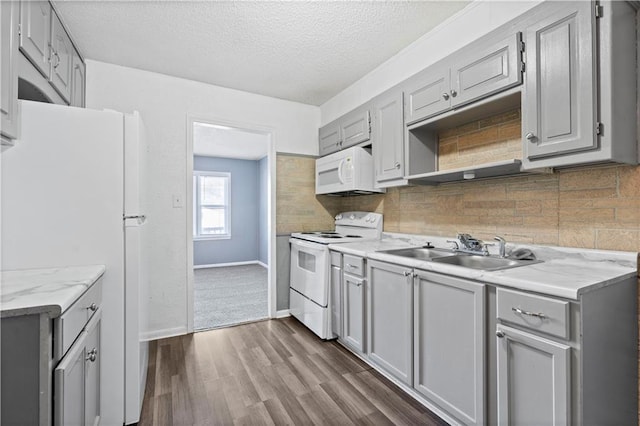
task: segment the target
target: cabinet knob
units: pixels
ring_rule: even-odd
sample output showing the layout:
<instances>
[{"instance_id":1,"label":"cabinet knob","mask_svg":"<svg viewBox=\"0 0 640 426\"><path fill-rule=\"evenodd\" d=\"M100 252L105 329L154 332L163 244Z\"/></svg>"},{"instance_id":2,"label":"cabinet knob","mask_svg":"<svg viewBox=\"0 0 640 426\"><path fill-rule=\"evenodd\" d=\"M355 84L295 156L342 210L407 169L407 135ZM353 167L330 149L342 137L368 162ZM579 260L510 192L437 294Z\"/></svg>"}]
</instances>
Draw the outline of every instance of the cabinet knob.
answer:
<instances>
[{"instance_id":1,"label":"cabinet knob","mask_svg":"<svg viewBox=\"0 0 640 426\"><path fill-rule=\"evenodd\" d=\"M496 332L496 336L499 338L503 338L505 337L505 333L501 330L497 330Z\"/></svg>"},{"instance_id":2,"label":"cabinet knob","mask_svg":"<svg viewBox=\"0 0 640 426\"><path fill-rule=\"evenodd\" d=\"M536 137L535 136L532 132L528 132L525 136L526 139L531 142L535 141Z\"/></svg>"},{"instance_id":3,"label":"cabinet knob","mask_svg":"<svg viewBox=\"0 0 640 426\"><path fill-rule=\"evenodd\" d=\"M404 271L403 273L405 277L411 276L412 275L412 271L408 270L410 271Z\"/></svg>"},{"instance_id":4,"label":"cabinet knob","mask_svg":"<svg viewBox=\"0 0 640 426\"><path fill-rule=\"evenodd\" d=\"M98 310L98 305L96 303L92 303L88 308L90 310L94 312Z\"/></svg>"},{"instance_id":5,"label":"cabinet knob","mask_svg":"<svg viewBox=\"0 0 640 426\"><path fill-rule=\"evenodd\" d=\"M54 69L57 69L58 65L59 66L61 61L60 58L59 54L57 52L53 52L53 58L57 59L56 60L54 65L53 66Z\"/></svg>"},{"instance_id":6,"label":"cabinet knob","mask_svg":"<svg viewBox=\"0 0 640 426\"><path fill-rule=\"evenodd\" d=\"M92 350L87 353L86 361L95 362L97 358L97 354L98 352L96 348L93 348Z\"/></svg>"},{"instance_id":7,"label":"cabinet knob","mask_svg":"<svg viewBox=\"0 0 640 426\"><path fill-rule=\"evenodd\" d=\"M453 88L450 92L452 97L456 97L457 95L457 91L454 89Z\"/></svg>"},{"instance_id":8,"label":"cabinet knob","mask_svg":"<svg viewBox=\"0 0 640 426\"><path fill-rule=\"evenodd\" d=\"M450 96L449 95L448 93L444 92L442 95L442 97L445 99L443 100L448 100Z\"/></svg>"},{"instance_id":9,"label":"cabinet knob","mask_svg":"<svg viewBox=\"0 0 640 426\"><path fill-rule=\"evenodd\" d=\"M400 169L401 165L399 162L396 162L394 166L396 169Z\"/></svg>"}]
</instances>

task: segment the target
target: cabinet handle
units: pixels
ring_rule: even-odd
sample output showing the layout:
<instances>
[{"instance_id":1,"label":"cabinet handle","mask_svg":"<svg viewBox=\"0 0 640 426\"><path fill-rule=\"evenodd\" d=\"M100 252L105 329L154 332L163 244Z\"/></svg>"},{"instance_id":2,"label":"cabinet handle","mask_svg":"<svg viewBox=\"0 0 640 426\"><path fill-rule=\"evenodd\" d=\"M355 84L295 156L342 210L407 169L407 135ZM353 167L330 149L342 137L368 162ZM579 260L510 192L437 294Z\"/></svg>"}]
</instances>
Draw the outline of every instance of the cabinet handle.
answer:
<instances>
[{"instance_id":1,"label":"cabinet handle","mask_svg":"<svg viewBox=\"0 0 640 426\"><path fill-rule=\"evenodd\" d=\"M456 97L457 95L457 91L454 89L452 89L451 92L450 91L452 97Z\"/></svg>"},{"instance_id":2,"label":"cabinet handle","mask_svg":"<svg viewBox=\"0 0 640 426\"><path fill-rule=\"evenodd\" d=\"M396 169L400 169L401 165L399 162L396 162L394 166Z\"/></svg>"},{"instance_id":3,"label":"cabinet handle","mask_svg":"<svg viewBox=\"0 0 640 426\"><path fill-rule=\"evenodd\" d=\"M98 310L98 305L96 303L92 303L87 309L88 309L94 312Z\"/></svg>"},{"instance_id":4,"label":"cabinet handle","mask_svg":"<svg viewBox=\"0 0 640 426\"><path fill-rule=\"evenodd\" d=\"M60 58L57 52L54 51L53 53L53 57L56 58L56 62L53 66L54 69L58 69L57 68L60 64Z\"/></svg>"},{"instance_id":5,"label":"cabinet handle","mask_svg":"<svg viewBox=\"0 0 640 426\"><path fill-rule=\"evenodd\" d=\"M346 264L347 267L352 268L357 268L357 265L350 264Z\"/></svg>"},{"instance_id":6,"label":"cabinet handle","mask_svg":"<svg viewBox=\"0 0 640 426\"><path fill-rule=\"evenodd\" d=\"M403 274L406 278L407 277L412 275L412 271L410 269L409 271L404 271Z\"/></svg>"},{"instance_id":7,"label":"cabinet handle","mask_svg":"<svg viewBox=\"0 0 640 426\"><path fill-rule=\"evenodd\" d=\"M501 330L497 330L496 332L496 336L499 338L503 338L505 337L505 333Z\"/></svg>"},{"instance_id":8,"label":"cabinet handle","mask_svg":"<svg viewBox=\"0 0 640 426\"><path fill-rule=\"evenodd\" d=\"M86 361L95 362L97 358L97 354L98 352L96 348L94 348L89 352L88 353L86 359Z\"/></svg>"},{"instance_id":9,"label":"cabinet handle","mask_svg":"<svg viewBox=\"0 0 640 426\"><path fill-rule=\"evenodd\" d=\"M448 100L450 96L449 95L448 93L444 92L442 95L442 97L445 99L443 100Z\"/></svg>"},{"instance_id":10,"label":"cabinet handle","mask_svg":"<svg viewBox=\"0 0 640 426\"><path fill-rule=\"evenodd\" d=\"M512 311L518 314L525 315L538 318L542 320L547 318L545 314L541 312L538 313L524 310L520 309L522 308L512 307Z\"/></svg>"},{"instance_id":11,"label":"cabinet handle","mask_svg":"<svg viewBox=\"0 0 640 426\"><path fill-rule=\"evenodd\" d=\"M526 139L531 142L534 142L536 138L534 134L531 132L530 132L525 135L525 137Z\"/></svg>"}]
</instances>

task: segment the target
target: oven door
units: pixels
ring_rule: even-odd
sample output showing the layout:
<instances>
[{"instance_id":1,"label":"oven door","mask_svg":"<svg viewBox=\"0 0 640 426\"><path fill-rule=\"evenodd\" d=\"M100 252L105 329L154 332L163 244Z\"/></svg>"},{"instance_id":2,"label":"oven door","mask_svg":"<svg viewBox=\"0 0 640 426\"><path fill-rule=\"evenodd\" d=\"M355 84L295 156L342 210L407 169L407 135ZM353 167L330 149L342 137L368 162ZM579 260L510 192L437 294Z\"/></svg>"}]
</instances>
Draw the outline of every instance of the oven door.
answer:
<instances>
[{"instance_id":1,"label":"oven door","mask_svg":"<svg viewBox=\"0 0 640 426\"><path fill-rule=\"evenodd\" d=\"M322 307L326 307L328 303L329 261L329 250L327 246L319 243L314 243L293 238L291 238L291 264L290 287Z\"/></svg>"}]
</instances>

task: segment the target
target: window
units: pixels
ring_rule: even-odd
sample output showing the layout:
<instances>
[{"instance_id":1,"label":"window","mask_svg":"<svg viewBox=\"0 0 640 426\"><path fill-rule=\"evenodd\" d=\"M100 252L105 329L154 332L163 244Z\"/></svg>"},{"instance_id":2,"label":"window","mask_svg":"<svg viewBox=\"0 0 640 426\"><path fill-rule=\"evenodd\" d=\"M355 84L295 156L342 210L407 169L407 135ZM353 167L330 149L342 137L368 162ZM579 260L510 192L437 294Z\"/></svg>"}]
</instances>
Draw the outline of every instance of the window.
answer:
<instances>
[{"instance_id":1,"label":"window","mask_svg":"<svg viewBox=\"0 0 640 426\"><path fill-rule=\"evenodd\" d=\"M230 220L230 173L201 171L195 171L193 179L194 219L194 239L222 239L231 237Z\"/></svg>"}]
</instances>

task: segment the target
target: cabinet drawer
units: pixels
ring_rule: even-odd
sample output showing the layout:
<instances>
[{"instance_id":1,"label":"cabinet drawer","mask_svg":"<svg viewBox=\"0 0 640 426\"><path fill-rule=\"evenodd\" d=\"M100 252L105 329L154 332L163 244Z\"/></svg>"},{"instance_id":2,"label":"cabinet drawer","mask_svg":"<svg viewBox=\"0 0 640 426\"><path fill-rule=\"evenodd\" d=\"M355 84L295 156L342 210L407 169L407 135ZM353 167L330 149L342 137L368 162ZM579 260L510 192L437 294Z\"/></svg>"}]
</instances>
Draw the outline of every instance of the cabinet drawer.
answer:
<instances>
[{"instance_id":1,"label":"cabinet drawer","mask_svg":"<svg viewBox=\"0 0 640 426\"><path fill-rule=\"evenodd\" d=\"M564 339L569 339L569 319L570 307L568 302L530 294L499 288L497 291L497 315L498 319L537 331L560 337Z\"/></svg>"},{"instance_id":2,"label":"cabinet drawer","mask_svg":"<svg viewBox=\"0 0 640 426\"><path fill-rule=\"evenodd\" d=\"M341 267L342 255L340 252L332 251L330 252L331 260L331 265L334 266Z\"/></svg>"},{"instance_id":3,"label":"cabinet drawer","mask_svg":"<svg viewBox=\"0 0 640 426\"><path fill-rule=\"evenodd\" d=\"M344 265L344 272L347 273L358 276L364 276L364 260L362 257L345 254L343 255Z\"/></svg>"},{"instance_id":4,"label":"cabinet drawer","mask_svg":"<svg viewBox=\"0 0 640 426\"><path fill-rule=\"evenodd\" d=\"M57 319L54 322L54 356L56 360L60 360L69 349L89 320L101 305L101 295L102 279L99 279L96 283L89 288L78 300ZM96 309L91 309L94 303Z\"/></svg>"}]
</instances>

